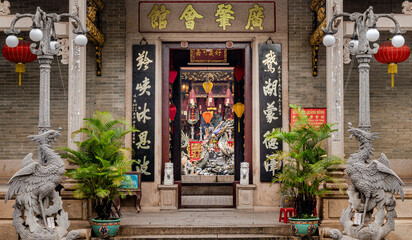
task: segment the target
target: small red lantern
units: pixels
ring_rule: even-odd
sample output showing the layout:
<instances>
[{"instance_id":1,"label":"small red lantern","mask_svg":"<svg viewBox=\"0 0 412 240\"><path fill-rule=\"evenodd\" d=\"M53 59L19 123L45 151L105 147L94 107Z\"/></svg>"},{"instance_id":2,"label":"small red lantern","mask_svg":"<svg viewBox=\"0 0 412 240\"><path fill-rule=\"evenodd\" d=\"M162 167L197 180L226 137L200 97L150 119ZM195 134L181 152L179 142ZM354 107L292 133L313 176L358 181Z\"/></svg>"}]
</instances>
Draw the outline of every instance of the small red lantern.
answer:
<instances>
[{"instance_id":1,"label":"small red lantern","mask_svg":"<svg viewBox=\"0 0 412 240\"><path fill-rule=\"evenodd\" d=\"M234 73L235 77L238 82L241 81L242 78L244 74L244 69L239 65L237 65L234 69Z\"/></svg>"},{"instance_id":2,"label":"small red lantern","mask_svg":"<svg viewBox=\"0 0 412 240\"><path fill-rule=\"evenodd\" d=\"M176 106L172 103L169 106L169 118L171 119L172 123L172 131L171 131L173 135L173 122L175 118L177 110Z\"/></svg>"},{"instance_id":3,"label":"small red lantern","mask_svg":"<svg viewBox=\"0 0 412 240\"><path fill-rule=\"evenodd\" d=\"M19 73L19 86L21 86L21 73L25 73L25 63L29 63L32 62L37 59L37 55L32 54L30 48L30 42L19 39L19 45L13 48L9 47L5 44L3 47L2 51L3 55L8 61L16 63L16 65L15 72Z\"/></svg>"},{"instance_id":4,"label":"small red lantern","mask_svg":"<svg viewBox=\"0 0 412 240\"><path fill-rule=\"evenodd\" d=\"M394 76L397 72L397 63L399 63L403 62L409 58L411 52L409 47L405 44L401 47L398 48L393 46L390 40L382 43L379 48L378 52L374 55L376 60L381 63L389 64L388 65L388 73L391 74L391 87L394 87Z\"/></svg>"},{"instance_id":5,"label":"small red lantern","mask_svg":"<svg viewBox=\"0 0 412 240\"><path fill-rule=\"evenodd\" d=\"M178 72L176 70L172 69L169 71L169 83L172 84L173 84L177 76Z\"/></svg>"}]
</instances>

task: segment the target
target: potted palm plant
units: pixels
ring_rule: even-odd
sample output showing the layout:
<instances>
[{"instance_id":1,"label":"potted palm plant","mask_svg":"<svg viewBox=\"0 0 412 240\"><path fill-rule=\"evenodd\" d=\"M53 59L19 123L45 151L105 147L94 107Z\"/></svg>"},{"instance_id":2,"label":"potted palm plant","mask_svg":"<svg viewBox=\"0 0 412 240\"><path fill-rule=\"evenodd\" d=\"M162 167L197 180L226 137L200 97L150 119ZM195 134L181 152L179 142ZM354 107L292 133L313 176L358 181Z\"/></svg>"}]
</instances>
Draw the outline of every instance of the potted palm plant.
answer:
<instances>
[{"instance_id":1,"label":"potted palm plant","mask_svg":"<svg viewBox=\"0 0 412 240\"><path fill-rule=\"evenodd\" d=\"M87 198L91 200L95 211L98 217L91 220L94 233L98 236L109 237L117 234L117 230L120 224L120 216L116 216L116 211L112 211L113 200L118 196L124 197L123 193L119 192L118 188L124 180L124 174L130 170L133 162L129 157L129 149L122 147L124 136L131 132L138 131L123 120L119 119L113 119L111 113L95 111L93 118L84 118L84 127L72 133L72 137L82 133L86 135L86 139L80 142L76 142L78 149L62 148L65 152L62 156L68 159L69 163L78 166L75 168L67 170L66 175L77 182L74 188L74 197L79 198Z\"/></svg>"},{"instance_id":2,"label":"potted palm plant","mask_svg":"<svg viewBox=\"0 0 412 240\"><path fill-rule=\"evenodd\" d=\"M292 197L297 215L290 219L292 231L298 235L308 235L312 234L316 231L319 218L313 215L316 204L316 198L322 196L328 192L327 189L320 187L323 182L333 181L338 182L334 178L327 174L329 169L342 163L342 160L337 157L329 156L323 145L326 139L330 137L332 132L337 131L331 128L333 124L324 124L320 126L314 126L310 124L309 119L303 110L299 107L292 105L290 106L298 112L297 118L289 133L278 128L266 136L267 140L275 140L282 141L288 145L289 151L280 151L269 157L269 159L276 158L279 163L283 162L283 170L273 179L272 183L276 182L280 182L280 192L288 195ZM299 226L298 223L303 223L303 226Z\"/></svg>"}]
</instances>

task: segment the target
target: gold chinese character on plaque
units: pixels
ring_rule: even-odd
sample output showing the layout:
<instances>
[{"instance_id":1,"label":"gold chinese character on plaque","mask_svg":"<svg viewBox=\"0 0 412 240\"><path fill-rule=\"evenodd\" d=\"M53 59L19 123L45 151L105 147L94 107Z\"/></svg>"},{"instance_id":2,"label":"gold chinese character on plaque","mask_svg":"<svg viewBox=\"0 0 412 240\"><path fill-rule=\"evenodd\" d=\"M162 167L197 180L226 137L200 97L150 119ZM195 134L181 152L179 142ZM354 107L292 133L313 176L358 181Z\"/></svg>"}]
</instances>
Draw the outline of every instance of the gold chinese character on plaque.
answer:
<instances>
[{"instance_id":1,"label":"gold chinese character on plaque","mask_svg":"<svg viewBox=\"0 0 412 240\"><path fill-rule=\"evenodd\" d=\"M185 19L185 25L187 29L193 30L195 26L195 21L193 21L197 18L199 18L200 19L204 17L198 13L193 7L190 3L185 9L181 15L179 19L180 20Z\"/></svg>"},{"instance_id":2,"label":"gold chinese character on plaque","mask_svg":"<svg viewBox=\"0 0 412 240\"><path fill-rule=\"evenodd\" d=\"M150 12L147 17L150 18L152 28L154 28L158 27L159 29L163 29L167 27L167 14L169 14L172 12L168 9L166 9L166 7L163 3L161 6L160 4L160 9L158 4L154 4Z\"/></svg>"},{"instance_id":3,"label":"gold chinese character on plaque","mask_svg":"<svg viewBox=\"0 0 412 240\"><path fill-rule=\"evenodd\" d=\"M263 15L264 8L259 6L258 4L254 4L254 7L250 9L249 8L249 13L247 25L245 27L246 30L254 30L255 27L257 27L261 30L263 30L263 28L262 24L265 16Z\"/></svg>"},{"instance_id":4,"label":"gold chinese character on plaque","mask_svg":"<svg viewBox=\"0 0 412 240\"><path fill-rule=\"evenodd\" d=\"M226 30L226 26L231 26L230 20L232 19L236 19L231 15L235 13L234 12L232 9L232 5L230 4L220 4L217 6L218 8L215 15L215 16L220 18L216 19L216 22L219 22L219 27L222 27L224 31Z\"/></svg>"}]
</instances>

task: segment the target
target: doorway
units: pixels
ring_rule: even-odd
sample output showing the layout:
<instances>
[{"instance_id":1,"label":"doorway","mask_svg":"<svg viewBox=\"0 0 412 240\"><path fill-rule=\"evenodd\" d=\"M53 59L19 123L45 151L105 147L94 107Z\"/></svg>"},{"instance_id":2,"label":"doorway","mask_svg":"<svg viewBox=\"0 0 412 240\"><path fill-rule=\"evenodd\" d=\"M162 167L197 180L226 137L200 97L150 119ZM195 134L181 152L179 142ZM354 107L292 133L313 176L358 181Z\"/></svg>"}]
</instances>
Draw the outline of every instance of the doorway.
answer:
<instances>
[{"instance_id":1,"label":"doorway","mask_svg":"<svg viewBox=\"0 0 412 240\"><path fill-rule=\"evenodd\" d=\"M182 48L180 43L164 43L162 49L163 64L162 89L162 163L173 162L175 183L179 185L179 207L202 207L206 208L217 207L235 207L235 189L240 177L240 162L247 161L251 167L251 61L250 43L233 43L232 48L227 48L227 43L189 43L187 48ZM233 107L236 103L244 104L244 112L241 116L237 115ZM250 168L250 176L252 176L252 168ZM162 178L164 169L163 163Z\"/></svg>"}]
</instances>

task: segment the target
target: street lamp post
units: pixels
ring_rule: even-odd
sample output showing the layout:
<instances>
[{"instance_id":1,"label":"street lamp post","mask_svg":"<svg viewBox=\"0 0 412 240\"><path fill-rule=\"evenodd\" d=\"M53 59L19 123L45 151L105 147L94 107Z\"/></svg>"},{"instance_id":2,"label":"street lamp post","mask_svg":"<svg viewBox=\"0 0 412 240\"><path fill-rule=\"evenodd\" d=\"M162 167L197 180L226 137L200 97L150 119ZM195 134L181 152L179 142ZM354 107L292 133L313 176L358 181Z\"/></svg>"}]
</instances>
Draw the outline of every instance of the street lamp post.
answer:
<instances>
[{"instance_id":1,"label":"street lamp post","mask_svg":"<svg viewBox=\"0 0 412 240\"><path fill-rule=\"evenodd\" d=\"M334 20L340 17L349 17L350 20L354 22L354 29L352 39L349 44L349 50L351 54L355 56L359 64L358 66L359 70L359 128L369 132L371 127L370 118L369 76L370 62L373 55L377 53L379 46L376 42L371 47L370 42L374 42L379 39L379 32L376 28L376 23L379 18L389 18L394 22L395 28L389 32L395 35L392 39L392 44L396 47L401 47L405 41L401 34L405 33L405 31L401 29L399 24L392 14L374 14L373 7L369 7L364 13L341 13L335 14L328 24L326 30L324 27L323 30L326 34L324 37L323 42L325 46L330 47L334 45L335 39L333 35L338 31L332 27Z\"/></svg>"},{"instance_id":2,"label":"street lamp post","mask_svg":"<svg viewBox=\"0 0 412 240\"><path fill-rule=\"evenodd\" d=\"M60 50L60 45L57 41L54 24L66 17L74 19L76 21L77 27L72 31L77 35L74 42L81 47L87 44L87 38L85 35L88 31L88 29L84 29L80 20L74 13L72 14L67 13L59 14L53 13L49 14L37 7L35 14L17 14L11 23L10 28L5 30L4 32L9 35L6 39L6 44L10 47L17 47L19 39L15 35L20 33L20 30L14 28L17 21L23 18L31 18L33 23L32 28L29 34L31 40L35 42L40 42L37 44L33 42L30 46L31 52L36 55L38 55L38 60L40 64L40 76L39 109L39 118L38 129L40 134L50 129L50 72L52 60L54 59L54 55L58 54ZM39 151L39 161L44 164L44 160Z\"/></svg>"},{"instance_id":3,"label":"street lamp post","mask_svg":"<svg viewBox=\"0 0 412 240\"><path fill-rule=\"evenodd\" d=\"M333 28L333 21L340 17L347 17L354 22L354 31L349 46L350 53L355 56L359 64L359 128L354 128L349 123L349 131L359 142L359 150L350 155L346 163L346 171L352 184L347 190L350 206L343 210L339 221L344 229L344 235L351 236L347 239L384 239L390 232L394 230L396 214L396 201L394 195L399 193L404 200L403 182L390 167L389 160L382 152L380 158L372 161L370 157L373 153L372 142L376 137L377 133L371 133L370 111L369 80L370 61L373 55L378 52L379 47L378 43L370 43L379 40L379 32L376 28L376 24L379 18L389 18L394 22L395 28L390 32L395 35L392 39L392 46L401 48L406 40L400 35L406 31L401 30L398 22L392 14L375 14L370 6L364 13L341 13L335 14L328 24L323 30L326 34L323 40L325 46L330 47L334 45L335 39L333 35L338 31ZM334 239L342 239L342 233L337 229L333 229L330 236Z\"/></svg>"}]
</instances>

